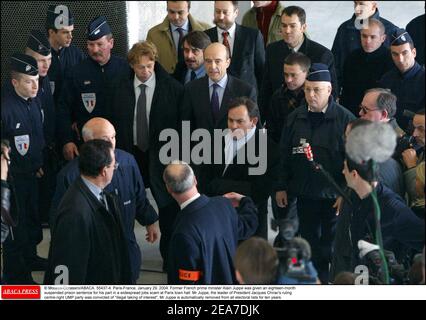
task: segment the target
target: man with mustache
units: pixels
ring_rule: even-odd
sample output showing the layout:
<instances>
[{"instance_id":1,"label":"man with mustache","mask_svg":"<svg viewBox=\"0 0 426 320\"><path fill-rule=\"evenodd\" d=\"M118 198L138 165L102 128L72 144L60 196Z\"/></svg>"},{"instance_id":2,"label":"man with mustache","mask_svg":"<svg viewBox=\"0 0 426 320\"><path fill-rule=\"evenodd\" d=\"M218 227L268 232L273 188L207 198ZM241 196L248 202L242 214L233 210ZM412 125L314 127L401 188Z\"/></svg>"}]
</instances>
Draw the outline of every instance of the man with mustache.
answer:
<instances>
[{"instance_id":1,"label":"man with mustache","mask_svg":"<svg viewBox=\"0 0 426 320\"><path fill-rule=\"evenodd\" d=\"M117 78L129 72L129 66L123 58L110 54L114 44L114 39L109 25L105 17L101 16L94 19L89 23L87 33L87 48L89 57L74 67L69 78L65 81L59 102L57 107L58 117L58 128L59 138L63 146L63 155L66 160L72 160L78 153L77 145L80 140L80 134L82 126L90 119L94 117L106 117L106 103L108 100L108 94L113 90L110 87L110 80Z\"/></svg>"},{"instance_id":2,"label":"man with mustache","mask_svg":"<svg viewBox=\"0 0 426 320\"><path fill-rule=\"evenodd\" d=\"M198 79L204 77L206 73L204 66L204 58L203 51L211 42L208 36L204 32L200 31L192 31L185 36L182 41L183 43L183 48L184 62L179 62L173 75L174 78L179 81L183 84L185 84L195 79Z\"/></svg>"}]
</instances>

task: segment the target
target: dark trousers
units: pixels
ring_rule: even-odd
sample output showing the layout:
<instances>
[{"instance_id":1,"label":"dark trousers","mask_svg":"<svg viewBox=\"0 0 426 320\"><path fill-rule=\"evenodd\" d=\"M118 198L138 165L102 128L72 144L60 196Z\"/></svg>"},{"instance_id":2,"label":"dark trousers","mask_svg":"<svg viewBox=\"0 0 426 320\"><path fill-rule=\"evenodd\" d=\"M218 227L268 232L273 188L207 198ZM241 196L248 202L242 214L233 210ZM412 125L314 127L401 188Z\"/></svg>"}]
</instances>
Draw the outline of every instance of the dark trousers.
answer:
<instances>
[{"instance_id":1,"label":"dark trousers","mask_svg":"<svg viewBox=\"0 0 426 320\"><path fill-rule=\"evenodd\" d=\"M300 224L299 229L301 236L309 242L312 252L312 261L316 269L317 269L319 278L323 284L327 284L329 281L329 265L331 261L331 250L335 232L335 226L337 219L333 205L336 200L315 200L303 198L298 198L297 203L297 208Z\"/></svg>"},{"instance_id":2,"label":"dark trousers","mask_svg":"<svg viewBox=\"0 0 426 320\"><path fill-rule=\"evenodd\" d=\"M160 244L160 252L163 259L163 271L167 269L168 254L170 245L170 240L174 230L174 226L177 215L180 210L178 203L174 201L166 207L159 208L159 225L161 233Z\"/></svg>"},{"instance_id":3,"label":"dark trousers","mask_svg":"<svg viewBox=\"0 0 426 320\"><path fill-rule=\"evenodd\" d=\"M28 240L25 246L24 253L25 257L29 259L33 258L36 254L36 246L42 241L43 237L39 212L38 208L39 204L39 179L34 176L29 177L14 177L14 183L15 191L14 195L17 207L19 211L19 222L24 229Z\"/></svg>"},{"instance_id":4,"label":"dark trousers","mask_svg":"<svg viewBox=\"0 0 426 320\"><path fill-rule=\"evenodd\" d=\"M268 240L268 226L267 217L268 215L267 200L256 204L258 211L258 227L254 235L265 239L266 240Z\"/></svg>"}]
</instances>

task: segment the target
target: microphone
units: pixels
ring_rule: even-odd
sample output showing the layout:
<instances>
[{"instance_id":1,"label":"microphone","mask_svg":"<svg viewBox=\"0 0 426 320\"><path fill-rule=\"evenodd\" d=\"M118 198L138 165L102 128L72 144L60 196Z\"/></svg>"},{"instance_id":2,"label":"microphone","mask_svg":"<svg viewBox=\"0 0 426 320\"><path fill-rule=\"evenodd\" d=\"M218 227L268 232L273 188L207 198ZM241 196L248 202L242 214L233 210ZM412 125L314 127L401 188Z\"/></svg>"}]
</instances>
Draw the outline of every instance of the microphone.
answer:
<instances>
[{"instance_id":1,"label":"microphone","mask_svg":"<svg viewBox=\"0 0 426 320\"><path fill-rule=\"evenodd\" d=\"M377 163L383 163L392 157L397 143L397 135L392 126L387 123L373 122L354 128L348 135L345 147L347 154L351 160L358 164L365 164L371 160Z\"/></svg>"},{"instance_id":2,"label":"microphone","mask_svg":"<svg viewBox=\"0 0 426 320\"><path fill-rule=\"evenodd\" d=\"M346 202L350 204L352 203L348 196L346 194L342 189L336 182L329 172L328 172L323 168L321 164L315 162L313 152L311 147L310 144L305 142L302 146L306 157L309 163L311 163L314 170L321 172L328 181L334 188L337 192L339 194L343 197Z\"/></svg>"},{"instance_id":3,"label":"microphone","mask_svg":"<svg viewBox=\"0 0 426 320\"><path fill-rule=\"evenodd\" d=\"M314 159L312 149L310 145L310 144L305 142L302 146L306 157L309 162L314 162Z\"/></svg>"}]
</instances>

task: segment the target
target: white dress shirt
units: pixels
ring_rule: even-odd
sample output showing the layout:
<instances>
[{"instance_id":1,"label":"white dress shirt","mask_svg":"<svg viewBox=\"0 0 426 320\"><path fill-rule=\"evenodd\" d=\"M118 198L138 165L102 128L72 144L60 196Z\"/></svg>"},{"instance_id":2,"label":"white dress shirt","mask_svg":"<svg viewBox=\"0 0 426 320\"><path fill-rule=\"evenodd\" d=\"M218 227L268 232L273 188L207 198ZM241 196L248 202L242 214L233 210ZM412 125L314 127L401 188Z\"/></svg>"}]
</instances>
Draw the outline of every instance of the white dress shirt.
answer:
<instances>
[{"instance_id":1,"label":"white dress shirt","mask_svg":"<svg viewBox=\"0 0 426 320\"><path fill-rule=\"evenodd\" d=\"M231 56L233 56L233 49L235 41L236 26L235 22L232 27L228 30L220 29L222 28L217 27L218 39L219 42L223 44L223 37L222 33L224 32L228 32L229 33L228 37L228 41L230 46Z\"/></svg>"}]
</instances>

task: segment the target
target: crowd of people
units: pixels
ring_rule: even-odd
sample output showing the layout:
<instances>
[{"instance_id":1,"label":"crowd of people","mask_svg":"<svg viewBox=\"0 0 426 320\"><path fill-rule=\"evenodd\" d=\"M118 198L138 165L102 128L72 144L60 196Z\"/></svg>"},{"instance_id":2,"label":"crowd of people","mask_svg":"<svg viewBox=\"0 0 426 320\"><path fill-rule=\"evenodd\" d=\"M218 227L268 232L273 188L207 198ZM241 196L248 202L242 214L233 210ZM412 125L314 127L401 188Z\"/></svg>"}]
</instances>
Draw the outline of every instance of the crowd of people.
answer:
<instances>
[{"instance_id":1,"label":"crowd of people","mask_svg":"<svg viewBox=\"0 0 426 320\"><path fill-rule=\"evenodd\" d=\"M253 7L243 15L242 24L236 22L239 13L238 1L214 1L214 27L190 15L191 1L167 1L167 14L163 22L149 29L147 39L133 44L125 58L112 54L115 33L104 16L96 17L87 24L87 48L78 48L72 44L74 19L70 9L63 5L49 5L45 26L30 32L25 49L10 56L10 76L1 88L2 138L2 284L34 284L30 271L45 271L44 284L137 284L143 256L135 235L135 220L146 228L146 241L158 244L169 284L358 284L357 266L368 265L372 283L424 283L425 115L424 14L412 20L404 29L381 17L377 1L354 1L354 15L338 28L331 50L310 38L305 10L298 6L285 6L278 1L253 1ZM37 246L43 240L42 222L48 222L51 235L48 260L38 256ZM280 233L272 246L268 241L268 200ZM389 271L375 272L373 253L388 253ZM167 139L170 130L184 140L189 133L191 142ZM146 188L151 190L158 211L147 198Z\"/></svg>"}]
</instances>

